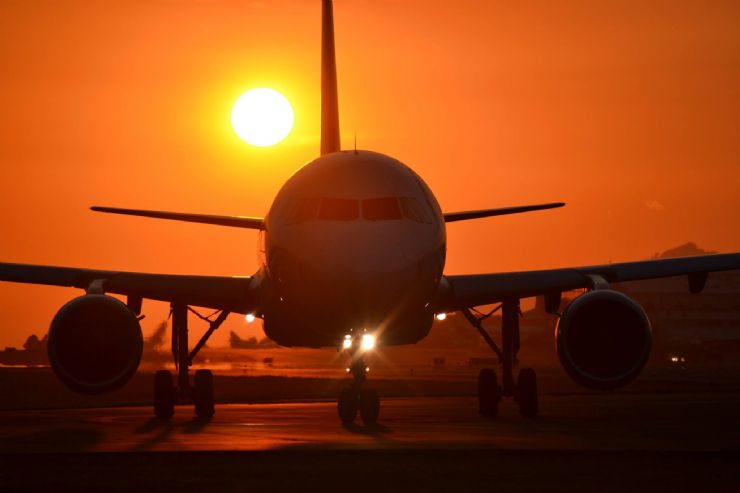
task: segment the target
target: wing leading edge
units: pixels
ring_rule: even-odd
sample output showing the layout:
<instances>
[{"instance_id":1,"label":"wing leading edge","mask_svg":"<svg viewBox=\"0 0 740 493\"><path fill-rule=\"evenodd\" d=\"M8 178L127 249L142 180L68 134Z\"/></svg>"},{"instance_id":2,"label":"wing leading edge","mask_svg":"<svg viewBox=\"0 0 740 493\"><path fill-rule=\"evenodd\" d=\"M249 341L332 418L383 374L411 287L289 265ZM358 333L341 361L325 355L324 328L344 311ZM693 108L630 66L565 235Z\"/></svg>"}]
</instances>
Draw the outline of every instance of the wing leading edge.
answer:
<instances>
[{"instance_id":1,"label":"wing leading edge","mask_svg":"<svg viewBox=\"0 0 740 493\"><path fill-rule=\"evenodd\" d=\"M610 283L685 275L705 274L709 272L740 269L740 253L641 261L581 267L533 271L486 274L446 276L436 307L437 311L449 312L469 307L501 302L506 299L531 297L550 293L590 287L593 282L593 276L598 276Z\"/></svg>"},{"instance_id":2,"label":"wing leading edge","mask_svg":"<svg viewBox=\"0 0 740 493\"><path fill-rule=\"evenodd\" d=\"M90 208L92 211L117 214L163 219L209 224L224 226L252 229L264 230L264 219L255 217L231 216L200 214L145 210L94 206Z\"/></svg>"},{"instance_id":3,"label":"wing leading edge","mask_svg":"<svg viewBox=\"0 0 740 493\"><path fill-rule=\"evenodd\" d=\"M560 202L550 203L532 205L508 207L502 208L478 210L467 211L448 213L443 214L445 222L453 222L472 219L513 214L563 207L566 203Z\"/></svg>"},{"instance_id":4,"label":"wing leading edge","mask_svg":"<svg viewBox=\"0 0 740 493\"><path fill-rule=\"evenodd\" d=\"M156 274L100 270L10 263L0 263L0 281L74 287L86 289L95 281L101 281L104 292L162 301L179 302L191 305L225 310L237 313L247 313L257 306L258 302L250 277L230 277Z\"/></svg>"}]
</instances>

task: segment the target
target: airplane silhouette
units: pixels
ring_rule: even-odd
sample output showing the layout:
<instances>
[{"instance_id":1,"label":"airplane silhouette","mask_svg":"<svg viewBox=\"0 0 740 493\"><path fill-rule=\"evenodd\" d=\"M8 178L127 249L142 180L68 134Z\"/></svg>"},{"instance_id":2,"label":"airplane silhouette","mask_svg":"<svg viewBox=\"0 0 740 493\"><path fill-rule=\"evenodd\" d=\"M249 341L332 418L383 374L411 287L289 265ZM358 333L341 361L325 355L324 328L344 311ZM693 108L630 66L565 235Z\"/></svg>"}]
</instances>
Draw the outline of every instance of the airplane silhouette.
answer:
<instances>
[{"instance_id":1,"label":"airplane silhouette","mask_svg":"<svg viewBox=\"0 0 740 493\"><path fill-rule=\"evenodd\" d=\"M501 359L501 384L494 369L482 369L479 376L479 413L495 417L502 397L514 397L524 417L538 414L537 382L534 370L525 367L514 378L513 367L519 347L519 299L543 294L547 311L560 315L556 333L557 351L563 367L575 381L591 389L614 389L635 379L649 358L652 328L644 311L634 300L610 288L610 283L687 274L690 292L701 292L709 272L740 268L740 253L546 270L468 275L445 275L446 223L561 207L562 203L445 213L424 181L411 169L394 158L368 150L341 150L332 1L322 0L321 155L297 171L281 188L265 218L192 214L92 206L95 211L260 230L264 262L252 277L188 276L0 263L0 280L82 288L86 293L62 306L51 323L48 339L49 359L55 374L71 389L92 395L116 389L127 383L138 368L142 351L142 335L139 322L143 298L170 302L172 317L172 351L177 371L177 382L168 370L155 374L154 413L161 418L172 417L176 402L193 402L197 416L208 417L214 415L213 378L209 370L197 370L190 384L189 367L203 345L231 312L262 318L266 335L280 345L308 347L342 346L350 356L351 383L338 398L338 415L344 423L352 422L359 412L365 424L377 421L380 409L379 393L366 386L365 354L376 345L414 344L428 335L435 315L460 311ZM208 318L209 330L191 350L188 341L187 315L191 305L216 309L217 316ZM500 348L486 332L472 307L497 303L502 311L502 342ZM588 290L559 313L562 292L581 288ZM107 294L126 295L126 304Z\"/></svg>"}]
</instances>

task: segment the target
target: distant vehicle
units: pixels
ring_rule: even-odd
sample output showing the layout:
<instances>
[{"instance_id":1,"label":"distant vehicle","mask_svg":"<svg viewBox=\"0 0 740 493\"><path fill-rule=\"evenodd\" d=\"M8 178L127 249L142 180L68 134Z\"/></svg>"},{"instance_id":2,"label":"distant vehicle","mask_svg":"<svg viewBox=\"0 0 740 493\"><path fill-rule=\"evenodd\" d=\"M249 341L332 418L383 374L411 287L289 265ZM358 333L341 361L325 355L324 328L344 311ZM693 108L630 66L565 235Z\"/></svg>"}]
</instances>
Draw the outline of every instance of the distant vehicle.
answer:
<instances>
[{"instance_id":1,"label":"distant vehicle","mask_svg":"<svg viewBox=\"0 0 740 493\"><path fill-rule=\"evenodd\" d=\"M709 271L740 269L740 254L712 255L549 270L445 276L446 223L562 207L563 202L460 212L443 212L430 188L410 167L384 154L363 150L340 150L332 1L323 0L321 132L320 156L296 172L280 189L266 217L221 216L103 207L92 207L97 211L259 230L265 259L260 269L250 278L139 273L0 263L0 280L82 288L86 293L61 307L49 329L48 350L50 362L58 377L71 389L92 395L122 387L137 370L142 352L142 335L139 322L143 298L172 303L172 351L178 371L176 386L170 372L161 370L155 376L154 413L163 419L173 416L176 402L193 402L197 416L213 416L213 377L209 370L196 370L191 386L188 370L195 356L214 330L233 312L262 319L266 335L280 345L307 347L339 346L351 354L351 385L338 396L338 415L344 423L353 422L358 412L366 424L377 421L380 409L379 393L365 385L367 376L364 355L376 345L415 344L428 334L435 316L459 310L482 335L501 361L502 383L492 368L479 370L479 412L485 416L496 416L501 397L515 397L522 416L538 414L537 381L533 368L523 368L515 379L512 368L519 348L519 299L544 294L547 312L558 313L563 291L587 288L561 313L556 332L558 357L568 374L577 382L592 389L615 389L637 378L651 351L651 326L643 309L629 297L609 288L615 282L687 274L690 292L702 291ZM210 329L191 351L188 342L187 313L191 305L220 310L210 321ZM484 329L472 307L497 303L502 311L502 347L498 347ZM125 304L107 294L127 295Z\"/></svg>"}]
</instances>

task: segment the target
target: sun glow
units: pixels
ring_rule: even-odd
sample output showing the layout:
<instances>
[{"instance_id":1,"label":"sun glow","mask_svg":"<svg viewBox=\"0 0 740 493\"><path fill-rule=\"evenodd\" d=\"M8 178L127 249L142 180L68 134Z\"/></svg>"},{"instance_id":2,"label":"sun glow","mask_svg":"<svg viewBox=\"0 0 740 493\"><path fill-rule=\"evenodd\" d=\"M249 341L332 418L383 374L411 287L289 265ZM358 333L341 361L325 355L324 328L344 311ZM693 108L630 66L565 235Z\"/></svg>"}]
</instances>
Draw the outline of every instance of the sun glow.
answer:
<instances>
[{"instance_id":1,"label":"sun glow","mask_svg":"<svg viewBox=\"0 0 740 493\"><path fill-rule=\"evenodd\" d=\"M250 145L262 147L274 145L285 139L292 129L294 121L294 113L289 101L281 94L273 89L263 88L258 88L247 91L238 98L234 104L231 113L231 122L234 130L239 137Z\"/></svg>"}]
</instances>

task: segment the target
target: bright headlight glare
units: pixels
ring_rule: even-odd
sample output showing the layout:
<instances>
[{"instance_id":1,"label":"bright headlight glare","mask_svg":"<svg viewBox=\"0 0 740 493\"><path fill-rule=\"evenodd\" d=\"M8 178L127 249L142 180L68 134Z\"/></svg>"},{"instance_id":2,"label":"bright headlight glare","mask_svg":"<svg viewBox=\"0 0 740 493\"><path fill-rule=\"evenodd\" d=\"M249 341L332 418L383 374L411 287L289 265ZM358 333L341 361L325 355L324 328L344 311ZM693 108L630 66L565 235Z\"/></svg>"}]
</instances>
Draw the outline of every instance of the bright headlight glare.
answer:
<instances>
[{"instance_id":1,"label":"bright headlight glare","mask_svg":"<svg viewBox=\"0 0 740 493\"><path fill-rule=\"evenodd\" d=\"M348 349L352 346L352 340L349 338L345 338L343 341L343 348Z\"/></svg>"},{"instance_id":2,"label":"bright headlight glare","mask_svg":"<svg viewBox=\"0 0 740 493\"><path fill-rule=\"evenodd\" d=\"M446 320L447 314L443 312L441 313L436 314L436 319L440 321Z\"/></svg>"},{"instance_id":3,"label":"bright headlight glare","mask_svg":"<svg viewBox=\"0 0 740 493\"><path fill-rule=\"evenodd\" d=\"M249 313L247 314L246 314L245 318L248 324L254 322L255 318L256 318L254 314L253 313Z\"/></svg>"},{"instance_id":4,"label":"bright headlight glare","mask_svg":"<svg viewBox=\"0 0 740 493\"><path fill-rule=\"evenodd\" d=\"M375 344L375 337L371 334L364 334L362 337L361 345L362 349L366 351L374 348Z\"/></svg>"}]
</instances>

